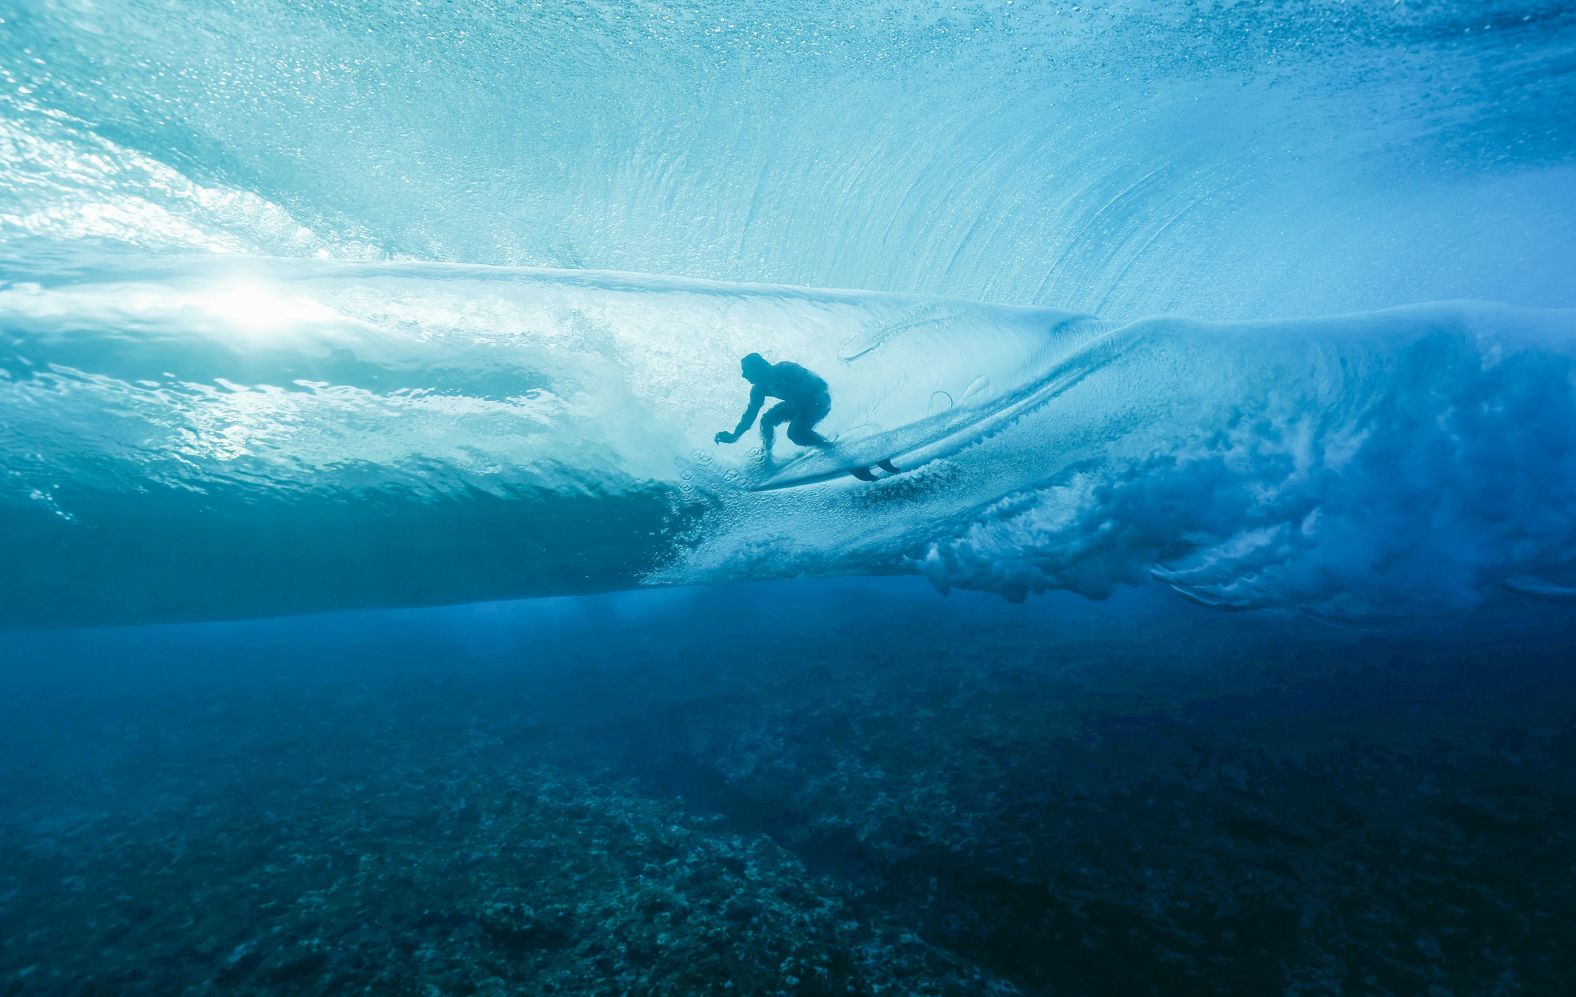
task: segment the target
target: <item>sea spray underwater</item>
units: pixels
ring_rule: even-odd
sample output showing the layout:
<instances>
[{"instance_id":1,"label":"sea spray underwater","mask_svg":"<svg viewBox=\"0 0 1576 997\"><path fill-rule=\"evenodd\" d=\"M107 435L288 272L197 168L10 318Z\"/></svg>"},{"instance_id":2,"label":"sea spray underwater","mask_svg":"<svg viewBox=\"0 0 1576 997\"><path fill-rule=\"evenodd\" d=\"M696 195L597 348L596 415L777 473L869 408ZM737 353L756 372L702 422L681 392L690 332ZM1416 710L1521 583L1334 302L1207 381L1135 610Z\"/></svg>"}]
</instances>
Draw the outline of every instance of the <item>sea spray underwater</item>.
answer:
<instances>
[{"instance_id":1,"label":"sea spray underwater","mask_svg":"<svg viewBox=\"0 0 1576 997\"><path fill-rule=\"evenodd\" d=\"M922 572L937 583L1023 592L1061 586L1096 596L1155 577L1197 601L1240 608L1296 609L1355 620L1471 608L1506 587L1562 597L1576 563L1576 313L1469 304L1432 305L1326 319L1225 324L1156 319L1117 324L1045 309L600 274L407 264L336 264L179 258L142 266L36 271L2 291L10 505L1 536L16 558L3 617L14 622L135 622L551 594L624 586L834 573ZM835 407L824 428L845 440L887 440L908 474L870 484L846 475L798 488L750 492L759 474L742 455L715 455L709 439L740 393L732 359L754 349L800 360L829 377Z\"/></svg>"},{"instance_id":2,"label":"sea spray underwater","mask_svg":"<svg viewBox=\"0 0 1576 997\"><path fill-rule=\"evenodd\" d=\"M0 0L0 879L0 990L7 992L281 992L1557 993L1572 973L1572 601L1576 580L1576 18L1562 3L1052 4L357 3ZM838 452L901 467L867 482L780 444L775 478L751 448L713 445L745 404L740 356L800 362L829 383Z\"/></svg>"}]
</instances>

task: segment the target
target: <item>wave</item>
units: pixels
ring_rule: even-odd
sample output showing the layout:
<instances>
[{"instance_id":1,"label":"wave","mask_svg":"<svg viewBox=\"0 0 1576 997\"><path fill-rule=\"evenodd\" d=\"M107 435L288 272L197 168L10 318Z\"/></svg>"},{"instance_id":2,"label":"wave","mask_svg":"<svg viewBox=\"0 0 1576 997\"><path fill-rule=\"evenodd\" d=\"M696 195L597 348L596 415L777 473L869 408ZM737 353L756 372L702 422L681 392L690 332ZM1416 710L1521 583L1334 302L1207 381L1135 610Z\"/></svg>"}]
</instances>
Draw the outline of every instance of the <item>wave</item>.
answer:
<instances>
[{"instance_id":1,"label":"wave","mask_svg":"<svg viewBox=\"0 0 1576 997\"><path fill-rule=\"evenodd\" d=\"M879 293L726 284L623 274L441 264L39 253L0 261L0 543L8 553L0 620L11 625L141 622L432 603L804 574L920 572L938 585L1024 594L1057 587L1100 597L1119 585L1160 582L1196 601L1224 608L1290 609L1353 621L1422 616L1470 607L1503 590L1561 598L1576 563L1576 313L1457 302L1295 322L1205 323L1163 318L1120 324L1051 309L1006 307ZM751 351L803 363L829 380L835 405L822 428L846 441L941 420L960 441L923 466L875 484L848 478L779 491L751 491L760 472L747 448L711 444L744 405L736 358Z\"/></svg>"},{"instance_id":2,"label":"wave","mask_svg":"<svg viewBox=\"0 0 1576 997\"><path fill-rule=\"evenodd\" d=\"M723 2L420 4L402 2L193 4L177 0L90 4L60 0L0 0L0 237L96 238L146 248L638 270L728 280L877 288L1134 317L1166 312L1227 319L1330 313L1460 296L1566 308L1574 305L1576 169L1570 108L1576 107L1576 14L1565 0L1384 4L1291 0L1252 5L1185 0L1075 5L834 0L797 4Z\"/></svg>"}]
</instances>

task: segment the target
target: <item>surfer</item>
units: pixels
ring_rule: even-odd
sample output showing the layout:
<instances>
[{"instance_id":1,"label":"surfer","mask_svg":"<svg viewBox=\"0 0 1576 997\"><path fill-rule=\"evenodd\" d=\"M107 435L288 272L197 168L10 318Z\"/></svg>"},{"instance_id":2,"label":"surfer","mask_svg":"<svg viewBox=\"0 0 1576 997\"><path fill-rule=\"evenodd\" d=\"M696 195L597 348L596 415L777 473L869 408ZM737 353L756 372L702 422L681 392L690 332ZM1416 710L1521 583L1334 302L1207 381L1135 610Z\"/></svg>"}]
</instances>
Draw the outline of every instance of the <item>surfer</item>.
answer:
<instances>
[{"instance_id":1,"label":"surfer","mask_svg":"<svg viewBox=\"0 0 1576 997\"><path fill-rule=\"evenodd\" d=\"M831 399L826 381L801 365L786 361L771 363L758 353L752 353L741 360L741 376L752 384L748 406L734 430L718 432L714 438L717 443L734 443L752 426L767 397L781 399L760 418L760 430L764 448L769 461L777 425L787 422L787 439L800 446L829 450L833 443L814 430L814 426L830 413Z\"/></svg>"}]
</instances>

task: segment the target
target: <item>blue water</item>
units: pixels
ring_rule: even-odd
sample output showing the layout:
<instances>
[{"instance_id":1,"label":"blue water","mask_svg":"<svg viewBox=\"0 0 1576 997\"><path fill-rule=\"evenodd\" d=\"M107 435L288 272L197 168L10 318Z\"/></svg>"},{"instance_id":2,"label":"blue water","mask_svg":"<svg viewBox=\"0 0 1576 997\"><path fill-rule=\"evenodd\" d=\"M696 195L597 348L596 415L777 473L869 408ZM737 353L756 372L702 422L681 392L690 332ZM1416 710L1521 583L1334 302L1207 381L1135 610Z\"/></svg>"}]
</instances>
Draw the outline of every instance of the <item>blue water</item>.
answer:
<instances>
[{"instance_id":1,"label":"blue water","mask_svg":"<svg viewBox=\"0 0 1576 997\"><path fill-rule=\"evenodd\" d=\"M533 3L0 0L0 992L777 993L1556 993L1572 975L1576 681L1568 669L1576 605L1576 14L1564 3ZM802 364L828 381L836 458L713 443L746 403L737 358L753 351ZM839 471L886 456L902 471L870 482Z\"/></svg>"}]
</instances>

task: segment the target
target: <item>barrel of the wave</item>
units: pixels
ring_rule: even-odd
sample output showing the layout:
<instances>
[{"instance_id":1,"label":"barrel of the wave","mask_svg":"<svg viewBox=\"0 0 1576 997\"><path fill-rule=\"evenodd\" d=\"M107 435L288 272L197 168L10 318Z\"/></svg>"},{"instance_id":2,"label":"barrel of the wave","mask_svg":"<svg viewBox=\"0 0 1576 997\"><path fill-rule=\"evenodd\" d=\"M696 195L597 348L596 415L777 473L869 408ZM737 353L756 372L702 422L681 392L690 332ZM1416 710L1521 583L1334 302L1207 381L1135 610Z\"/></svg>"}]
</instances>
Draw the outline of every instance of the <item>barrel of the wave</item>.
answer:
<instances>
[{"instance_id":1,"label":"barrel of the wave","mask_svg":"<svg viewBox=\"0 0 1576 997\"><path fill-rule=\"evenodd\" d=\"M1082 342L1091 325L1067 313L862 293L708 283L630 275L417 264L361 264L204 257L155 261L79 257L69 267L10 260L0 271L0 457L6 482L0 544L8 553L0 620L9 625L95 624L221 618L569 593L637 585L705 539L718 508L759 480L747 447L716 450L711 437L736 419L748 393L737 363L747 352L802 364L828 381L833 407L818 429L841 441L862 441L930 420L950 424L1008 407ZM687 473L697 452L727 475Z\"/></svg>"}]
</instances>

